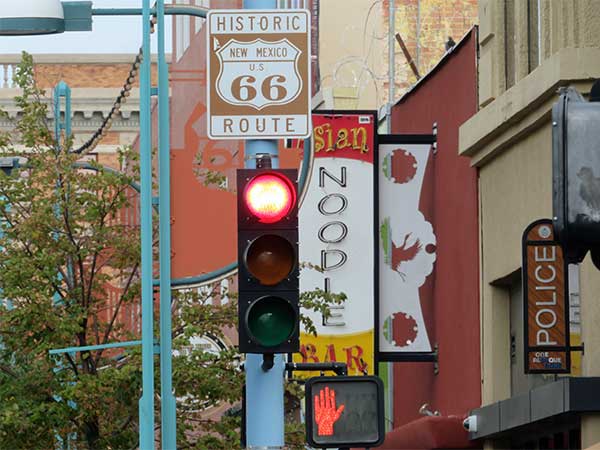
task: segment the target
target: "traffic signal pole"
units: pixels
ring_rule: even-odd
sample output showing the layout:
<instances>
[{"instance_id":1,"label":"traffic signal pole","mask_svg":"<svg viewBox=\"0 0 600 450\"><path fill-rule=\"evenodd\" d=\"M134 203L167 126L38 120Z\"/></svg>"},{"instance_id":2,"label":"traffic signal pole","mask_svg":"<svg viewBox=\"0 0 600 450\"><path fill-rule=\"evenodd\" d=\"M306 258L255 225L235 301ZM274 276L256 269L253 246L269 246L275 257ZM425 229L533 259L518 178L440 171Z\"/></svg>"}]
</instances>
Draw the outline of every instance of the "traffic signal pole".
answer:
<instances>
[{"instance_id":1,"label":"traffic signal pole","mask_svg":"<svg viewBox=\"0 0 600 450\"><path fill-rule=\"evenodd\" d=\"M284 375L286 362L283 354L274 355L273 366L269 371L263 371L263 354L247 354L245 362L246 384L246 438L247 448L281 448L284 444ZM245 152L245 168L256 168L256 155L265 154L270 155L273 168L278 168L278 142L274 140L256 140L254 141L246 141ZM251 1L245 0L245 7ZM251 3L262 3L257 0Z\"/></svg>"},{"instance_id":2,"label":"traffic signal pole","mask_svg":"<svg viewBox=\"0 0 600 450\"><path fill-rule=\"evenodd\" d=\"M245 363L246 385L246 444L248 449L259 448L281 448L284 444L284 382L285 362L284 355L275 355L273 368L265 372L262 368L263 355L257 354L247 354ZM279 168L278 140L247 140L245 146L245 168L256 168L256 157L260 154L266 154L270 156L273 168ZM277 0L244 0L244 9L273 9L277 7Z\"/></svg>"}]
</instances>

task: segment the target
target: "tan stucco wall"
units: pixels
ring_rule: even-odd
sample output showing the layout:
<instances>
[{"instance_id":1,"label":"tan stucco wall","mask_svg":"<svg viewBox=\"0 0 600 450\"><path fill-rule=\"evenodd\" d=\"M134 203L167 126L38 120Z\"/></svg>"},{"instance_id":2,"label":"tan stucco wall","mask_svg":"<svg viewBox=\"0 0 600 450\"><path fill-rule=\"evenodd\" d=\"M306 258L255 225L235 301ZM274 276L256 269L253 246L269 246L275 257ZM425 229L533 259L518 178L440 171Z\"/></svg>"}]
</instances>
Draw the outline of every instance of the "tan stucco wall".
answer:
<instances>
[{"instance_id":1,"label":"tan stucco wall","mask_svg":"<svg viewBox=\"0 0 600 450\"><path fill-rule=\"evenodd\" d=\"M495 402L510 396L508 333L508 290L490 284L509 275L521 267L521 237L526 226L538 218L552 218L552 144L551 107L557 98L556 87L562 84L574 85L582 92L589 91L590 81L577 81L555 80L550 74L560 75L555 61L548 61L480 112L460 128L460 153L471 156L473 164L479 167L481 263L482 396L484 404ZM586 353L583 359L584 375L600 375L600 334L595 324L600 318L600 299L595 300L600 290L600 272L587 262L582 266L581 291L583 340L586 344ZM581 74L582 78L593 73L600 77L600 61ZM562 60L563 64L585 51L579 50L568 50L569 55ZM600 54L600 50L592 49L589 54Z\"/></svg>"},{"instance_id":2,"label":"tan stucco wall","mask_svg":"<svg viewBox=\"0 0 600 450\"><path fill-rule=\"evenodd\" d=\"M482 258L481 309L483 318L481 339L483 351L483 370L482 396L484 404L494 402L510 396L509 302L507 290L490 284L509 275L521 267L521 236L527 225L536 219L551 217L551 187L551 128L548 124L528 135L480 170L480 203Z\"/></svg>"},{"instance_id":3,"label":"tan stucco wall","mask_svg":"<svg viewBox=\"0 0 600 450\"><path fill-rule=\"evenodd\" d=\"M514 22L507 25L514 39L514 85L506 90L505 29L504 0L481 0L479 7L480 33L479 90L480 111L460 128L459 153L471 158L471 164L479 168L480 206L480 240L482 383L482 403L489 404L510 397L509 300L508 290L499 285L503 279L521 267L521 237L526 226L535 219L552 217L552 137L551 108L557 97L557 88L571 85L586 94L594 80L600 77L600 0L567 1L541 0L541 65L528 74L527 30L525 0L512 1ZM600 271L593 266L589 256L581 266L580 288L582 333L585 350L582 362L584 376L600 376ZM582 415L582 447L586 448L600 441L600 415ZM502 442L487 441L484 448L502 448Z\"/></svg>"},{"instance_id":4,"label":"tan stucco wall","mask_svg":"<svg viewBox=\"0 0 600 450\"><path fill-rule=\"evenodd\" d=\"M583 376L600 376L600 334L598 325L600 322L600 272L592 263L589 254L582 265L580 274L582 306L581 314L582 320L582 340L585 344L585 353L582 359ZM582 418L582 448L586 448L595 444L600 443L600 414L590 414Z\"/></svg>"},{"instance_id":5,"label":"tan stucco wall","mask_svg":"<svg viewBox=\"0 0 600 450\"><path fill-rule=\"evenodd\" d=\"M538 218L551 217L552 210L551 145L551 127L550 123L530 133L496 158L493 163L483 166L480 171L481 227L484 233L483 248L485 254L491 256L484 266L484 279L488 282L504 277L521 266L521 250L520 241L523 230L529 223Z\"/></svg>"},{"instance_id":6,"label":"tan stucco wall","mask_svg":"<svg viewBox=\"0 0 600 450\"><path fill-rule=\"evenodd\" d=\"M600 0L578 0L574 1L552 0L540 0L541 30L541 47L540 52L542 61L566 48L600 47ZM505 76L505 0L480 0L479 5L480 39L480 105L484 106L500 96L506 89ZM527 40L527 0L513 0L514 10L512 16L516 20L507 26L515 41L515 64L513 68L516 83L528 75Z\"/></svg>"},{"instance_id":7,"label":"tan stucco wall","mask_svg":"<svg viewBox=\"0 0 600 450\"><path fill-rule=\"evenodd\" d=\"M572 86L583 92L588 92L593 80L600 77L600 48L568 48L560 51L546 60L541 65L494 101L484 107L461 127L459 135L459 150L462 155L471 157L472 164L480 166L512 143L549 120L552 104L556 99L556 90L562 86Z\"/></svg>"}]
</instances>

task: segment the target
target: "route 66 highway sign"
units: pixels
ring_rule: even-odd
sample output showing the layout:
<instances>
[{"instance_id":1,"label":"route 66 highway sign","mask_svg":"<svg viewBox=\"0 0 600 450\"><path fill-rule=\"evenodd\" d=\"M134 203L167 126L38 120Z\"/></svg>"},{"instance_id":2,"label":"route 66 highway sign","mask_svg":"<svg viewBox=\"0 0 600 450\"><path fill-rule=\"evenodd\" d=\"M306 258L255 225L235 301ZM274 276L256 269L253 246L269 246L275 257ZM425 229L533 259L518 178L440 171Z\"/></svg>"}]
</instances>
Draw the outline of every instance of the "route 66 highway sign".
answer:
<instances>
[{"instance_id":1,"label":"route 66 highway sign","mask_svg":"<svg viewBox=\"0 0 600 450\"><path fill-rule=\"evenodd\" d=\"M310 16L307 10L213 10L208 13L207 53L208 57L208 134L211 139L275 139L287 137L302 138L310 136Z\"/></svg>"}]
</instances>

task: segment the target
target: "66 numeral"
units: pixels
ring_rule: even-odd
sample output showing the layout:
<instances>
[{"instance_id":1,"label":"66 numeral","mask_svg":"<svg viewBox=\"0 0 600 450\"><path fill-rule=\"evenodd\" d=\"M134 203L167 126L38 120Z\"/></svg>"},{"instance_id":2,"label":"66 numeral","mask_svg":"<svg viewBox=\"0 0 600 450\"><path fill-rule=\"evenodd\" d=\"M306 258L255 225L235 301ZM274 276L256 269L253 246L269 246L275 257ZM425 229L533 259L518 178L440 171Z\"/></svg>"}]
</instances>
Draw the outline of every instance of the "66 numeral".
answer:
<instances>
[{"instance_id":1,"label":"66 numeral","mask_svg":"<svg viewBox=\"0 0 600 450\"><path fill-rule=\"evenodd\" d=\"M237 100L242 102L251 101L257 96L256 84L257 81L255 77L250 75L243 75L234 79L232 85L232 94ZM271 101L278 101L283 99L287 94L287 89L281 84L286 82L286 77L282 75L272 75L264 79L260 85L261 92L263 97Z\"/></svg>"}]
</instances>

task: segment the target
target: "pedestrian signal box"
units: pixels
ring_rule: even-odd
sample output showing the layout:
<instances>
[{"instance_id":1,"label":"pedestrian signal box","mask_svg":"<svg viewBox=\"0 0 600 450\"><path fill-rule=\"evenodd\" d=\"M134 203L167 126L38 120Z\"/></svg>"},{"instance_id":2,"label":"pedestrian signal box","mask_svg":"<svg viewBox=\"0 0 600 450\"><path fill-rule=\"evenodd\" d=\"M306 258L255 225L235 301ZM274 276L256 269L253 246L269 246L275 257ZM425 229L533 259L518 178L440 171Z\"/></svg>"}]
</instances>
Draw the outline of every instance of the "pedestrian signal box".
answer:
<instances>
[{"instance_id":1,"label":"pedestrian signal box","mask_svg":"<svg viewBox=\"0 0 600 450\"><path fill-rule=\"evenodd\" d=\"M589 249L595 266L600 269L600 153L597 148L600 137L600 83L596 81L589 96L592 101L588 102L573 88L564 89L552 110L553 150L553 224L559 242L564 246L568 263L582 262Z\"/></svg>"},{"instance_id":2,"label":"pedestrian signal box","mask_svg":"<svg viewBox=\"0 0 600 450\"><path fill-rule=\"evenodd\" d=\"M378 377L371 376L355 377L344 376L342 377L317 377L309 379L306 384L306 420L307 444L316 448L361 447L375 447L382 444L385 436L384 423L383 384Z\"/></svg>"}]
</instances>

